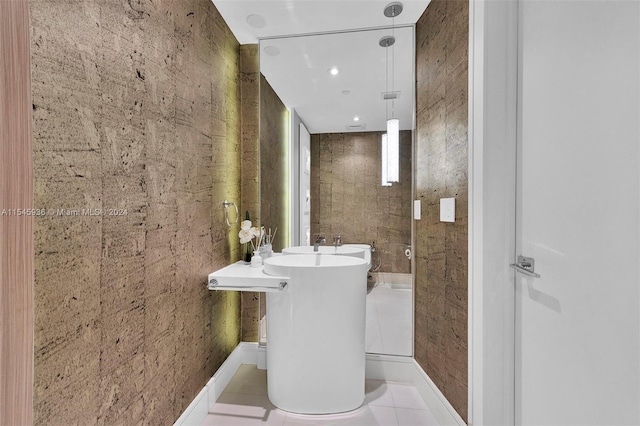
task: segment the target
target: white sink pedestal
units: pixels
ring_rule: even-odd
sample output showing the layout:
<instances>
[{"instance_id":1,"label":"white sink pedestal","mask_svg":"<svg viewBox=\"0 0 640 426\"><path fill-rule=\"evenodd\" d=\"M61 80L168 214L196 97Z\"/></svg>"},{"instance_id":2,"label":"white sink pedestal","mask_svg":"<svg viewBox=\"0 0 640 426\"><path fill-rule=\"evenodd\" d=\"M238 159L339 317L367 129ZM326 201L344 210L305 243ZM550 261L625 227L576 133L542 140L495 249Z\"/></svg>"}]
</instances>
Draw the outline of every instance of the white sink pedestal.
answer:
<instances>
[{"instance_id":1,"label":"white sink pedestal","mask_svg":"<svg viewBox=\"0 0 640 426\"><path fill-rule=\"evenodd\" d=\"M264 260L264 268L252 268L239 262L209 275L209 290L266 291L267 313L267 365L268 397L275 406L286 411L305 414L325 414L345 412L360 407L365 397L365 310L368 264L362 257L302 254L293 256L275 256Z\"/></svg>"},{"instance_id":2,"label":"white sink pedestal","mask_svg":"<svg viewBox=\"0 0 640 426\"><path fill-rule=\"evenodd\" d=\"M265 274L290 277L287 291L267 293L267 371L269 400L276 406L286 411L308 414L323 414L344 412L358 408L365 399L365 315L367 263L364 259L348 256L298 255L270 258L265 261Z\"/></svg>"}]
</instances>

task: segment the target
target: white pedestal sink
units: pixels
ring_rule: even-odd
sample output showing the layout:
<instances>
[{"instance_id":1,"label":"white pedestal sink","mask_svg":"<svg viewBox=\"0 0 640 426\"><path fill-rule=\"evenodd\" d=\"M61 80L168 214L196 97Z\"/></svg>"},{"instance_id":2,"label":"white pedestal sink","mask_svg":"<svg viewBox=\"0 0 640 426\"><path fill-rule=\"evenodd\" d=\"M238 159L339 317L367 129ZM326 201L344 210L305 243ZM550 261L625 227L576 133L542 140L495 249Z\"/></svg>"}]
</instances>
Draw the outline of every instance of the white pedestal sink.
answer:
<instances>
[{"instance_id":1,"label":"white pedestal sink","mask_svg":"<svg viewBox=\"0 0 640 426\"><path fill-rule=\"evenodd\" d=\"M365 312L367 265L365 260L357 256L313 255L279 256L265 259L264 272L269 276L288 277L286 290L267 293L267 362L268 396L274 405L286 411L308 414L325 414L349 411L359 407L363 403L365 395Z\"/></svg>"}]
</instances>

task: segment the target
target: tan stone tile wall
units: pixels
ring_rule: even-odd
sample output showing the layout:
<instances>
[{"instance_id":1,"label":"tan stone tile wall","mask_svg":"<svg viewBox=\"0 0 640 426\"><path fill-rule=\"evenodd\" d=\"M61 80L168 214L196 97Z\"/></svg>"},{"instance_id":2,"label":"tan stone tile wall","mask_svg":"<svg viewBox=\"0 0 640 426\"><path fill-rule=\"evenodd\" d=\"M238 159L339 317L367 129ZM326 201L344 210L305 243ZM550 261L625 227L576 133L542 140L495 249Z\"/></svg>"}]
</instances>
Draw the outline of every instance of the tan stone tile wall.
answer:
<instances>
[{"instance_id":1,"label":"tan stone tile wall","mask_svg":"<svg viewBox=\"0 0 640 426\"><path fill-rule=\"evenodd\" d=\"M273 249L276 253L288 246L289 208L289 200L292 194L288 191L289 167L289 112L278 96L262 74L260 80L260 217L260 223L267 228L278 229L276 237L273 243Z\"/></svg>"},{"instance_id":2,"label":"tan stone tile wall","mask_svg":"<svg viewBox=\"0 0 640 426\"><path fill-rule=\"evenodd\" d=\"M252 218L260 218L260 84L259 55L257 44L241 45L240 50L241 62L242 130L242 195L241 212L243 220L245 211L249 211Z\"/></svg>"},{"instance_id":3,"label":"tan stone tile wall","mask_svg":"<svg viewBox=\"0 0 640 426\"><path fill-rule=\"evenodd\" d=\"M287 245L288 209L288 199L290 194L283 189L288 179L288 166L287 155L289 139L289 112L265 78L260 73L259 68L258 45L243 45L241 49L242 135L242 216L248 210L254 225L262 225L273 230L278 229L272 249L277 252ZM242 296L242 341L258 342L259 315L264 315L266 311L264 294L244 292Z\"/></svg>"},{"instance_id":4,"label":"tan stone tile wall","mask_svg":"<svg viewBox=\"0 0 640 426\"><path fill-rule=\"evenodd\" d=\"M241 163L242 171L242 197L240 211L243 220L246 211L250 212L252 218L260 218L260 212L260 116L259 105L260 91L259 87L260 77L258 44L240 46L241 72L241 79L242 159ZM252 292L241 292L242 305L242 341L251 342L258 342L258 336L259 294Z\"/></svg>"},{"instance_id":5,"label":"tan stone tile wall","mask_svg":"<svg viewBox=\"0 0 640 426\"><path fill-rule=\"evenodd\" d=\"M422 200L422 220L416 222L415 335L415 358L463 418L467 418L467 333L468 203L468 142L467 138L468 118L468 2L460 0L432 0L416 27L417 121L415 195ZM439 199L449 197L456 198L456 223L439 222Z\"/></svg>"},{"instance_id":6,"label":"tan stone tile wall","mask_svg":"<svg viewBox=\"0 0 640 426\"><path fill-rule=\"evenodd\" d=\"M70 210L35 218L35 355L34 414L36 424L172 424L240 340L240 297L232 292L213 293L205 289L206 274L239 258L238 235L224 225L223 199L240 201L240 61L238 44L209 0L115 0L49 1L31 1L31 29L35 190L35 204L41 208ZM104 214L88 215L81 209L104 209Z\"/></svg>"},{"instance_id":7,"label":"tan stone tile wall","mask_svg":"<svg viewBox=\"0 0 640 426\"><path fill-rule=\"evenodd\" d=\"M321 234L331 244L333 236L342 235L342 243L370 243L374 240L377 249L372 261L381 260L379 272L410 273L410 261L404 254L405 246L411 242L411 150L412 136L410 131L402 131L400 141L400 182L389 186L381 186L381 132L315 134L311 135L311 235Z\"/></svg>"}]
</instances>

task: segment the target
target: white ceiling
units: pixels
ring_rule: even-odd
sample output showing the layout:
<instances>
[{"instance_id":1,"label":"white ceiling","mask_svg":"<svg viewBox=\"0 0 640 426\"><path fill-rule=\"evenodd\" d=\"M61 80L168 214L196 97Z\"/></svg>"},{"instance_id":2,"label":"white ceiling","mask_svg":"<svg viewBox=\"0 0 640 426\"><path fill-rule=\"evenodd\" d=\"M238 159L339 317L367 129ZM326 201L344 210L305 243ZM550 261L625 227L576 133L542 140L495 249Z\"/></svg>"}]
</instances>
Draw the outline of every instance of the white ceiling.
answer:
<instances>
[{"instance_id":1,"label":"white ceiling","mask_svg":"<svg viewBox=\"0 0 640 426\"><path fill-rule=\"evenodd\" d=\"M383 91L401 91L400 98L393 102L394 116L400 119L402 129L411 129L413 123L414 55L412 26L424 12L429 0L403 0L403 13L394 19L384 17L383 9L391 1L363 0L280 0L212 0L241 45L260 42L261 70L285 105L296 110L311 133L330 133L352 131L384 131L386 118L391 116L392 102L380 99ZM387 49L380 47L378 43L381 37L393 33L396 38L395 46ZM341 72L336 76L329 75L328 70L335 65ZM265 53L275 47L278 55ZM352 121L355 116L361 117L359 122ZM391 79L391 62L394 71ZM291 35L306 35L292 38ZM384 69L388 62L389 70ZM351 127L359 124L363 127Z\"/></svg>"}]
</instances>

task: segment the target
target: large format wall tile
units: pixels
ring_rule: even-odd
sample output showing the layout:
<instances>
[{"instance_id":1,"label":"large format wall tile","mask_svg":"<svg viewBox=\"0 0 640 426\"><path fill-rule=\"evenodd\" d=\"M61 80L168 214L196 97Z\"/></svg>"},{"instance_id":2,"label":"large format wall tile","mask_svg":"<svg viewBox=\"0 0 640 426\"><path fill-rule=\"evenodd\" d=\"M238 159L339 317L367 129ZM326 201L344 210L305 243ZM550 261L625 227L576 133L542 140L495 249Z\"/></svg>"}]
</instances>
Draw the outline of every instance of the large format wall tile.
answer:
<instances>
[{"instance_id":1,"label":"large format wall tile","mask_svg":"<svg viewBox=\"0 0 640 426\"><path fill-rule=\"evenodd\" d=\"M239 208L240 220L244 220L246 211L250 212L251 218L255 220L260 217L260 112L259 107L260 90L259 86L260 78L258 44L240 46L240 59L241 79L240 83L241 99L241 155L242 159L241 163L242 197ZM259 340L258 332L259 316L259 293L249 292L241 292L242 302L242 341L255 342Z\"/></svg>"},{"instance_id":2,"label":"large format wall tile","mask_svg":"<svg viewBox=\"0 0 640 426\"><path fill-rule=\"evenodd\" d=\"M289 245L289 200L291 196L288 183L289 177L289 142L289 111L275 92L264 76L260 74L260 217L260 224L273 230L277 227L278 231L273 246L273 251L278 252Z\"/></svg>"},{"instance_id":3,"label":"large format wall tile","mask_svg":"<svg viewBox=\"0 0 640 426\"><path fill-rule=\"evenodd\" d=\"M117 1L93 0L60 2L43 0L30 2L33 98L35 205L56 211L35 220L35 371L34 400L36 424L172 424L240 340L240 300L238 294L205 290L206 274L239 258L238 236L224 224L223 199L240 200L240 98L239 45L211 2L203 0ZM86 215L82 209L121 209L123 215Z\"/></svg>"},{"instance_id":4,"label":"large format wall tile","mask_svg":"<svg viewBox=\"0 0 640 426\"><path fill-rule=\"evenodd\" d=\"M373 261L381 260L379 272L410 273L411 262L404 254L405 248L411 241L411 150L412 136L410 131L402 131L400 150L400 182L389 186L381 186L381 132L318 134L311 135L311 235L320 234L326 238L327 244L331 244L333 235L342 235L342 243L363 243L370 244L373 240L377 249Z\"/></svg>"},{"instance_id":5,"label":"large format wall tile","mask_svg":"<svg viewBox=\"0 0 640 426\"><path fill-rule=\"evenodd\" d=\"M467 136L468 2L460 0L432 0L416 27L417 125L415 186L417 198L422 200L422 221L416 221L415 358L463 418L467 419L467 377L468 371L467 332L468 204L468 141ZM456 198L456 223L444 223L439 220L439 198Z\"/></svg>"}]
</instances>

